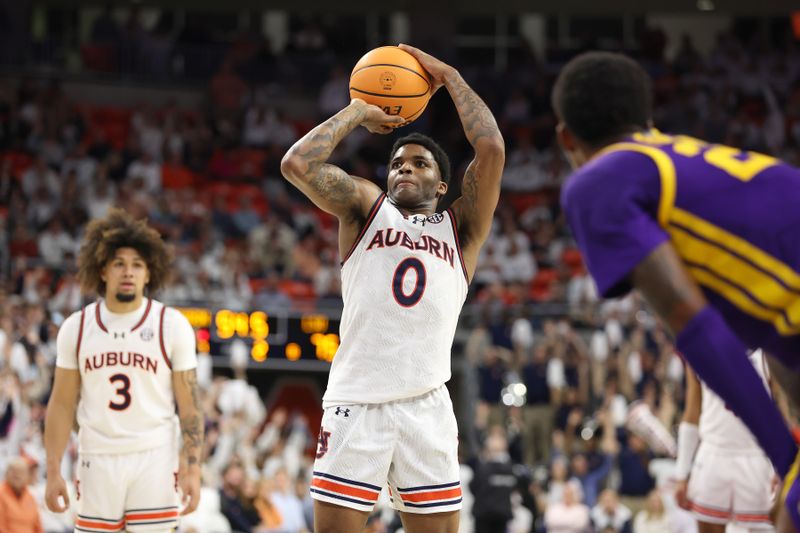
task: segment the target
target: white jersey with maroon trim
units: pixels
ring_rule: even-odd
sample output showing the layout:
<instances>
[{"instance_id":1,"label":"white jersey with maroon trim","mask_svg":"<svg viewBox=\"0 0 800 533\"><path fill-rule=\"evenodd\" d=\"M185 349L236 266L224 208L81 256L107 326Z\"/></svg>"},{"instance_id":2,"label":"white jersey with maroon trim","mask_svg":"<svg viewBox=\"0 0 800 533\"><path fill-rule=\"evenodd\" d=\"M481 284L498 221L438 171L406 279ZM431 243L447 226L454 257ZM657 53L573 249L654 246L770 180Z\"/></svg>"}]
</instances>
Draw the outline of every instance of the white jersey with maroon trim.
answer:
<instances>
[{"instance_id":1,"label":"white jersey with maroon trim","mask_svg":"<svg viewBox=\"0 0 800 533\"><path fill-rule=\"evenodd\" d=\"M451 348L459 315L467 294L468 285L453 214L450 210L428 216L416 215L405 217L383 193L370 210L365 226L342 263L342 289L344 304L340 330L341 343L332 365L323 406L350 404L381 403L425 394L448 381L451 374Z\"/></svg>"},{"instance_id":2,"label":"white jersey with maroon trim","mask_svg":"<svg viewBox=\"0 0 800 533\"><path fill-rule=\"evenodd\" d=\"M702 387L702 407L699 425L699 435L701 441L715 446L733 450L751 450L757 454L763 453L752 434L741 421L707 385L701 381ZM765 387L769 390L768 379L769 379L766 359L762 350L758 349L749 354L749 358L762 380Z\"/></svg>"},{"instance_id":3,"label":"white jersey with maroon trim","mask_svg":"<svg viewBox=\"0 0 800 533\"><path fill-rule=\"evenodd\" d=\"M137 311L121 314L112 313L102 301L90 304L67 319L59 331L57 343L57 366L68 369L78 369L81 379L80 398L77 413L79 428L79 445L81 453L130 453L171 444L177 437L178 428L171 372L196 368L195 338L192 327L181 313L157 301L145 298Z\"/></svg>"}]
</instances>

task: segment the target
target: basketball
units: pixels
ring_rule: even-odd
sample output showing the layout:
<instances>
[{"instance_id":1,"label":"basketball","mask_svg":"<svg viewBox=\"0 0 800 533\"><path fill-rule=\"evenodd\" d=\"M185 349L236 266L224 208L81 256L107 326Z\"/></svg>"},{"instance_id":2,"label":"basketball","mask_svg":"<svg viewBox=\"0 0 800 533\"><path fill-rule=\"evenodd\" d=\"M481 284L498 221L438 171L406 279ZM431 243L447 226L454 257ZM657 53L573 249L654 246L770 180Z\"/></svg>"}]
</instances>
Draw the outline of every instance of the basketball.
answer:
<instances>
[{"instance_id":1,"label":"basketball","mask_svg":"<svg viewBox=\"0 0 800 533\"><path fill-rule=\"evenodd\" d=\"M431 85L429 75L415 58L407 52L395 46L384 46L369 51L356 63L351 74L349 88L351 98L358 98L383 109L387 114L398 115L406 119L406 124L418 118L425 108L431 96Z\"/></svg>"}]
</instances>

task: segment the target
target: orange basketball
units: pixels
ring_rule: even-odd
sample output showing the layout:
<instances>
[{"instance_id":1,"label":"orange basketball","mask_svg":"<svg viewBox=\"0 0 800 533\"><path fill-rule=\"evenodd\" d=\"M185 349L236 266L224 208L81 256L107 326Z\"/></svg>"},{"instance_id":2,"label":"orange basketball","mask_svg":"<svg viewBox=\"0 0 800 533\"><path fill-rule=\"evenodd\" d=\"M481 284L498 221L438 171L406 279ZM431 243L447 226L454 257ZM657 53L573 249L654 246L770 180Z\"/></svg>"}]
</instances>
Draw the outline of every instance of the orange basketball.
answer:
<instances>
[{"instance_id":1,"label":"orange basketball","mask_svg":"<svg viewBox=\"0 0 800 533\"><path fill-rule=\"evenodd\" d=\"M426 107L431 95L431 82L428 74L417 60L410 54L395 46L385 46L371 50L356 63L351 74L349 90L351 98L358 98L382 108L387 114L403 116L406 120L406 124L416 119Z\"/></svg>"}]
</instances>

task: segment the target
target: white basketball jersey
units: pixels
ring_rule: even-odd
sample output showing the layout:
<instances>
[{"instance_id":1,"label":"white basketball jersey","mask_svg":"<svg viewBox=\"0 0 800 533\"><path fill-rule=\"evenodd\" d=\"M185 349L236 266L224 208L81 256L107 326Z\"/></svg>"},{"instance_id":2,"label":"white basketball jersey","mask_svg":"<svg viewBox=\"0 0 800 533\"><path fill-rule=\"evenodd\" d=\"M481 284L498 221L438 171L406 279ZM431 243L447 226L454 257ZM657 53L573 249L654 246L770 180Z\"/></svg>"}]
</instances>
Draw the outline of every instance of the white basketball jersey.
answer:
<instances>
[{"instance_id":1,"label":"white basketball jersey","mask_svg":"<svg viewBox=\"0 0 800 533\"><path fill-rule=\"evenodd\" d=\"M371 209L364 227L350 251L344 259L342 269L342 287L344 306L340 328L341 344L333 361L323 405L380 403L421 395L442 385L450 378L451 348L459 315L467 294L468 285L453 214L450 210L426 217L422 215L405 216L382 193Z\"/></svg>"},{"instance_id":2,"label":"white basketball jersey","mask_svg":"<svg viewBox=\"0 0 800 533\"><path fill-rule=\"evenodd\" d=\"M172 383L173 355L180 351L177 370L187 370L196 366L193 332L187 320L179 312L151 299L145 299L141 308L131 313L113 315L102 302L93 303L71 316L59 332L57 366L79 370L81 379L80 399L77 413L79 445L82 453L130 453L171 444L178 436L178 423ZM175 340L183 344L181 350L174 350ZM187 339L187 326L191 336Z\"/></svg>"},{"instance_id":3,"label":"white basketball jersey","mask_svg":"<svg viewBox=\"0 0 800 533\"><path fill-rule=\"evenodd\" d=\"M702 387L702 409L699 424L699 432L700 440L718 447L739 450L752 450L756 453L761 453L760 448L752 434L742 422L708 386L701 381ZM769 389L765 354L759 349L750 353L749 358L758 373L761 377L765 387Z\"/></svg>"}]
</instances>

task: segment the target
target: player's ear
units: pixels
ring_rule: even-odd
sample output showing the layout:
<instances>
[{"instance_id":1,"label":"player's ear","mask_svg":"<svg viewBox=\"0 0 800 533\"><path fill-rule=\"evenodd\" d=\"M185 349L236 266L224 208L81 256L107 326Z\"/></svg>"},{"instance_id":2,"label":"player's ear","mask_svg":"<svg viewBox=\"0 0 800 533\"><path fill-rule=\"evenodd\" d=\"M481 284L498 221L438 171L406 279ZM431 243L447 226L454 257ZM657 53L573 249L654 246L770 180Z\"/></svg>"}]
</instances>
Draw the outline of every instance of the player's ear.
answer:
<instances>
[{"instance_id":1,"label":"player's ear","mask_svg":"<svg viewBox=\"0 0 800 533\"><path fill-rule=\"evenodd\" d=\"M445 195L448 189L448 184L440 179L437 189L437 197L441 197Z\"/></svg>"},{"instance_id":2,"label":"player's ear","mask_svg":"<svg viewBox=\"0 0 800 533\"><path fill-rule=\"evenodd\" d=\"M556 134L558 142L562 149L566 152L573 152L576 148L576 143L571 131L569 130L564 122L560 121L559 122L556 127Z\"/></svg>"}]
</instances>

